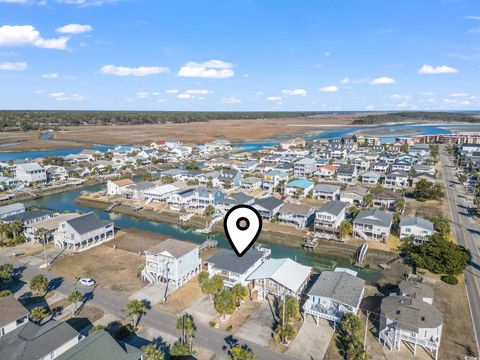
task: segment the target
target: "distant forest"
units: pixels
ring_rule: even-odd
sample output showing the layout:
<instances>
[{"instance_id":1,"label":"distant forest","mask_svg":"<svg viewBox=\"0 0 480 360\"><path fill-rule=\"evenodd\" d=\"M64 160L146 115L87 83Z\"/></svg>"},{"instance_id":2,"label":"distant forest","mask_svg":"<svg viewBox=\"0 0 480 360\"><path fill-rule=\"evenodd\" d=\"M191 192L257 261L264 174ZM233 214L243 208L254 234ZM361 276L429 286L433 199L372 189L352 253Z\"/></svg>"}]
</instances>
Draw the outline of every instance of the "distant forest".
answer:
<instances>
[{"instance_id":1,"label":"distant forest","mask_svg":"<svg viewBox=\"0 0 480 360\"><path fill-rule=\"evenodd\" d=\"M382 124L392 122L426 121L464 122L480 122L480 118L472 114L464 113L442 112L400 112L398 113L372 114L359 117L352 122L353 125L367 125Z\"/></svg>"},{"instance_id":2,"label":"distant forest","mask_svg":"<svg viewBox=\"0 0 480 360\"><path fill-rule=\"evenodd\" d=\"M204 122L210 120L237 119L260 119L283 118L301 118L314 116L322 113L319 112L187 112L123 111L0 111L0 129L3 131L14 130L34 130L64 126L97 125L127 125L150 124L195 122Z\"/></svg>"}]
</instances>

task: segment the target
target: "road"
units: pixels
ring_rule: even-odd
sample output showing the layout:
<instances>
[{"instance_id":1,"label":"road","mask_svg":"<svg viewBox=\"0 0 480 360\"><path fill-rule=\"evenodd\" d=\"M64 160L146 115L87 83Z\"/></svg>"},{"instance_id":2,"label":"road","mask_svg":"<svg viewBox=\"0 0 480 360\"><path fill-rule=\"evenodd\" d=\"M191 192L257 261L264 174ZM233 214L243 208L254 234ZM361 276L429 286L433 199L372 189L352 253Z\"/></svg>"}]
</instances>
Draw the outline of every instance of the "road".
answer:
<instances>
[{"instance_id":1,"label":"road","mask_svg":"<svg viewBox=\"0 0 480 360\"><path fill-rule=\"evenodd\" d=\"M444 177L446 192L446 199L449 205L453 228L458 244L464 246L470 250L472 257L471 265L464 271L466 288L470 309L472 319L474 327L478 353L480 353L479 345L480 341L480 253L478 245L480 231L480 227L474 224L473 217L470 212L472 201L465 193L463 186L459 183L455 174L456 168L453 164L446 151L445 147L441 146L440 151L440 156L444 171Z\"/></svg>"},{"instance_id":2,"label":"road","mask_svg":"<svg viewBox=\"0 0 480 360\"><path fill-rule=\"evenodd\" d=\"M200 324L196 324L197 330L194 342L198 345L214 352L219 359L226 359L228 355L227 350L229 346L225 338L233 338L228 333L212 328ZM90 297L88 303L101 309L122 319L126 319L125 306L128 302L127 299L97 286ZM10 263L16 267L24 267L22 274L22 281L28 282L35 274L43 274L50 280L55 279L59 279L58 286L55 291L65 296L71 293L75 287L74 281L59 277L52 273L0 254L0 263ZM140 322L143 326L161 331L177 338L179 334L175 332L177 315L163 311L156 308L152 308L141 318ZM234 337L240 345L246 345L255 352L259 359L274 360L278 359L289 360L298 359L290 355L279 353L262 346L240 338ZM77 283L77 289L85 294L92 290Z\"/></svg>"}]
</instances>

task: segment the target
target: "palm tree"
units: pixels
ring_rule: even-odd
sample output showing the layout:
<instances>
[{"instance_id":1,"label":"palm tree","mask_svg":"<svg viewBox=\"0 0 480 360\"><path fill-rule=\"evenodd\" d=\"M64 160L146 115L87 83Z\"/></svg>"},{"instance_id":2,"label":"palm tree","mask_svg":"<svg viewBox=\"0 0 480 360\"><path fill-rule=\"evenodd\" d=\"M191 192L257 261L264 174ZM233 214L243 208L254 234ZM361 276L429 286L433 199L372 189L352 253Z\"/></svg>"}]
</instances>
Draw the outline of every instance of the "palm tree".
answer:
<instances>
[{"instance_id":1,"label":"palm tree","mask_svg":"<svg viewBox=\"0 0 480 360\"><path fill-rule=\"evenodd\" d=\"M221 314L222 319L225 319L225 315L227 314L231 314L235 311L236 307L235 299L231 291L227 290L222 290L216 297L214 302L214 306L217 312Z\"/></svg>"},{"instance_id":2,"label":"palm tree","mask_svg":"<svg viewBox=\"0 0 480 360\"><path fill-rule=\"evenodd\" d=\"M230 349L229 352L229 359L234 360L257 360L258 358L254 352L250 349L239 345L236 345Z\"/></svg>"},{"instance_id":3,"label":"palm tree","mask_svg":"<svg viewBox=\"0 0 480 360\"><path fill-rule=\"evenodd\" d=\"M184 314L179 318L177 319L176 328L177 331L181 331L182 333L182 337L181 341L184 345L187 341L187 337L188 338L189 348L190 352L192 352L193 344L193 339L195 335L196 329L196 327L192 316L188 314Z\"/></svg>"},{"instance_id":4,"label":"palm tree","mask_svg":"<svg viewBox=\"0 0 480 360\"><path fill-rule=\"evenodd\" d=\"M35 231L35 238L40 242L43 244L44 251L44 255L45 261L46 266L48 266L47 256L46 247L47 240L47 236L49 233L49 231L48 230L44 228L40 228Z\"/></svg>"},{"instance_id":5,"label":"palm tree","mask_svg":"<svg viewBox=\"0 0 480 360\"><path fill-rule=\"evenodd\" d=\"M76 290L75 290L68 296L68 300L70 303L74 303L75 307L75 313L77 313L78 307L78 302L82 302L84 298L84 296L80 291Z\"/></svg>"},{"instance_id":6,"label":"palm tree","mask_svg":"<svg viewBox=\"0 0 480 360\"><path fill-rule=\"evenodd\" d=\"M15 243L18 235L23 229L23 224L19 221L14 221L11 223L9 223L9 231L12 233L14 240Z\"/></svg>"},{"instance_id":7,"label":"palm tree","mask_svg":"<svg viewBox=\"0 0 480 360\"><path fill-rule=\"evenodd\" d=\"M351 313L347 313L343 316L341 326L342 331L349 335L349 336L353 336L357 334L361 328L361 324L359 319L355 314Z\"/></svg>"},{"instance_id":8,"label":"palm tree","mask_svg":"<svg viewBox=\"0 0 480 360\"><path fill-rule=\"evenodd\" d=\"M239 284L236 284L231 290L232 293L235 299L236 305L238 307L240 306L241 302L248 294L247 288L246 287Z\"/></svg>"},{"instance_id":9,"label":"palm tree","mask_svg":"<svg viewBox=\"0 0 480 360\"><path fill-rule=\"evenodd\" d=\"M5 223L1 223L3 224L0 224L0 246L3 246L3 243L9 230L9 225Z\"/></svg>"},{"instance_id":10,"label":"palm tree","mask_svg":"<svg viewBox=\"0 0 480 360\"><path fill-rule=\"evenodd\" d=\"M146 313L146 308L145 301L143 300L133 300L126 304L127 317L132 317L132 323L134 327L136 327L141 316Z\"/></svg>"},{"instance_id":11,"label":"palm tree","mask_svg":"<svg viewBox=\"0 0 480 360\"><path fill-rule=\"evenodd\" d=\"M364 197L363 201L366 207L369 208L373 206L374 197L373 194L368 194Z\"/></svg>"},{"instance_id":12,"label":"palm tree","mask_svg":"<svg viewBox=\"0 0 480 360\"><path fill-rule=\"evenodd\" d=\"M141 348L141 349L143 353L143 360L164 360L164 355L161 350L157 349L154 344L149 344L145 346Z\"/></svg>"},{"instance_id":13,"label":"palm tree","mask_svg":"<svg viewBox=\"0 0 480 360\"><path fill-rule=\"evenodd\" d=\"M43 292L47 291L48 283L48 279L42 274L37 274L39 275L34 275L31 279L29 283L29 288L38 296Z\"/></svg>"},{"instance_id":14,"label":"palm tree","mask_svg":"<svg viewBox=\"0 0 480 360\"><path fill-rule=\"evenodd\" d=\"M31 320L36 323L40 323L42 320L42 319L46 317L47 313L45 308L40 306L32 309L29 317L30 317Z\"/></svg>"}]
</instances>

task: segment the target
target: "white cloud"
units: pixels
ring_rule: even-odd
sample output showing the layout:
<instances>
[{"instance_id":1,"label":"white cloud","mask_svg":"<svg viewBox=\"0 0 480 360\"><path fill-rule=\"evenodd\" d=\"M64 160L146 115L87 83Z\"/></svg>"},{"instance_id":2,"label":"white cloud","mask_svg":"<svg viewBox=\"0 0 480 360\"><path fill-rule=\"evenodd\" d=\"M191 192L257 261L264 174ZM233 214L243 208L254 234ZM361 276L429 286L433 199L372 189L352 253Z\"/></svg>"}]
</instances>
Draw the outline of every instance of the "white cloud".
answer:
<instances>
[{"instance_id":1,"label":"white cloud","mask_svg":"<svg viewBox=\"0 0 480 360\"><path fill-rule=\"evenodd\" d=\"M46 39L42 38L39 32L31 25L4 25L0 27L0 46L20 47L29 45L41 48L58 49L66 49L69 38L64 36L58 38Z\"/></svg>"},{"instance_id":2,"label":"white cloud","mask_svg":"<svg viewBox=\"0 0 480 360\"><path fill-rule=\"evenodd\" d=\"M100 70L101 73L106 74L120 76L135 76L140 77L162 73L168 73L170 68L165 67L155 66L147 67L149 66L129 67L120 66L112 65L104 65Z\"/></svg>"},{"instance_id":3,"label":"white cloud","mask_svg":"<svg viewBox=\"0 0 480 360\"><path fill-rule=\"evenodd\" d=\"M27 67L28 67L26 62L3 62L5 63L0 63L0 70L7 71L23 71L27 69Z\"/></svg>"},{"instance_id":4,"label":"white cloud","mask_svg":"<svg viewBox=\"0 0 480 360\"><path fill-rule=\"evenodd\" d=\"M236 97L226 97L221 99L221 103L226 104L238 104L242 103L242 100Z\"/></svg>"},{"instance_id":5,"label":"white cloud","mask_svg":"<svg viewBox=\"0 0 480 360\"><path fill-rule=\"evenodd\" d=\"M475 20L480 20L480 16L465 16L464 18L466 19Z\"/></svg>"},{"instance_id":6,"label":"white cloud","mask_svg":"<svg viewBox=\"0 0 480 360\"><path fill-rule=\"evenodd\" d=\"M339 91L339 89L336 85L333 85L329 86L323 87L319 89L320 92L329 93L334 93Z\"/></svg>"},{"instance_id":7,"label":"white cloud","mask_svg":"<svg viewBox=\"0 0 480 360\"><path fill-rule=\"evenodd\" d=\"M480 34L480 27L475 27L477 28L473 28L467 31L469 32L466 33L473 34Z\"/></svg>"},{"instance_id":8,"label":"white cloud","mask_svg":"<svg viewBox=\"0 0 480 360\"><path fill-rule=\"evenodd\" d=\"M188 99L192 98L192 95L183 93L184 94L179 94L177 97L177 98L182 99Z\"/></svg>"},{"instance_id":9,"label":"white cloud","mask_svg":"<svg viewBox=\"0 0 480 360\"><path fill-rule=\"evenodd\" d=\"M343 85L350 84L357 84L364 83L368 81L368 79L355 79L347 77L346 77L341 80L340 79L340 84L345 84Z\"/></svg>"},{"instance_id":10,"label":"white cloud","mask_svg":"<svg viewBox=\"0 0 480 360\"><path fill-rule=\"evenodd\" d=\"M46 74L42 74L42 78L47 79L56 79L60 76L59 75L58 73L44 73Z\"/></svg>"},{"instance_id":11,"label":"white cloud","mask_svg":"<svg viewBox=\"0 0 480 360\"><path fill-rule=\"evenodd\" d=\"M375 85L381 85L392 84L396 84L396 80L390 77L379 77L381 78L372 79L374 80L370 81L370 84Z\"/></svg>"},{"instance_id":12,"label":"white cloud","mask_svg":"<svg viewBox=\"0 0 480 360\"><path fill-rule=\"evenodd\" d=\"M212 92L211 91L203 89L189 89L182 93L177 96L177 98L182 99L192 99L194 98L202 100L204 99L204 97L198 95L207 95Z\"/></svg>"},{"instance_id":13,"label":"white cloud","mask_svg":"<svg viewBox=\"0 0 480 360\"><path fill-rule=\"evenodd\" d=\"M392 94L390 97L390 98L395 99L409 101L411 98L411 96L407 94Z\"/></svg>"},{"instance_id":14,"label":"white cloud","mask_svg":"<svg viewBox=\"0 0 480 360\"><path fill-rule=\"evenodd\" d=\"M86 6L100 6L106 4L115 3L119 0L57 0L58 3L69 4L73 5Z\"/></svg>"},{"instance_id":15,"label":"white cloud","mask_svg":"<svg viewBox=\"0 0 480 360\"><path fill-rule=\"evenodd\" d=\"M331 56L331 52L330 51L326 51L324 54L325 57L327 57Z\"/></svg>"},{"instance_id":16,"label":"white cloud","mask_svg":"<svg viewBox=\"0 0 480 360\"><path fill-rule=\"evenodd\" d=\"M149 94L148 92L140 91L141 92L137 92L136 95L139 98L146 98L150 95Z\"/></svg>"},{"instance_id":17,"label":"white cloud","mask_svg":"<svg viewBox=\"0 0 480 360\"><path fill-rule=\"evenodd\" d=\"M49 93L48 95L58 101L82 101L86 98L85 97L76 93L70 93L72 94L61 92L52 92L54 93Z\"/></svg>"},{"instance_id":18,"label":"white cloud","mask_svg":"<svg viewBox=\"0 0 480 360\"><path fill-rule=\"evenodd\" d=\"M177 75L181 77L187 77L210 78L226 78L234 76L234 71L232 70L233 64L219 60L214 59L203 63L199 63L192 61L188 62L181 67Z\"/></svg>"},{"instance_id":19,"label":"white cloud","mask_svg":"<svg viewBox=\"0 0 480 360\"><path fill-rule=\"evenodd\" d=\"M374 106L373 105L369 105L364 108L368 110L373 110L374 108Z\"/></svg>"},{"instance_id":20,"label":"white cloud","mask_svg":"<svg viewBox=\"0 0 480 360\"><path fill-rule=\"evenodd\" d=\"M56 31L60 33L71 34L76 34L88 32L92 31L92 27L89 25L73 24L70 24L63 26L56 29Z\"/></svg>"},{"instance_id":21,"label":"white cloud","mask_svg":"<svg viewBox=\"0 0 480 360\"><path fill-rule=\"evenodd\" d=\"M4 3L19 4L23 4L28 2L30 0L0 0L0 3Z\"/></svg>"},{"instance_id":22,"label":"white cloud","mask_svg":"<svg viewBox=\"0 0 480 360\"><path fill-rule=\"evenodd\" d=\"M210 93L210 91L209 90L201 89L196 89L192 90L187 90L186 89L185 94L196 95L206 95Z\"/></svg>"},{"instance_id":23,"label":"white cloud","mask_svg":"<svg viewBox=\"0 0 480 360\"><path fill-rule=\"evenodd\" d=\"M467 93L452 93L448 96L453 97L466 97L470 95Z\"/></svg>"},{"instance_id":24,"label":"white cloud","mask_svg":"<svg viewBox=\"0 0 480 360\"><path fill-rule=\"evenodd\" d=\"M275 102L279 102L283 99L281 97L275 96L271 96L266 98L267 101Z\"/></svg>"},{"instance_id":25,"label":"white cloud","mask_svg":"<svg viewBox=\"0 0 480 360\"><path fill-rule=\"evenodd\" d=\"M307 91L303 89L284 89L280 91L285 95L296 96L305 96L307 95Z\"/></svg>"},{"instance_id":26,"label":"white cloud","mask_svg":"<svg viewBox=\"0 0 480 360\"><path fill-rule=\"evenodd\" d=\"M170 94L175 94L179 92L179 90L177 89L168 89L170 90L166 90L165 93Z\"/></svg>"},{"instance_id":27,"label":"white cloud","mask_svg":"<svg viewBox=\"0 0 480 360\"><path fill-rule=\"evenodd\" d=\"M441 74L454 73L458 73L458 70L452 67L446 65L438 66L427 65L423 65L418 71L419 74Z\"/></svg>"}]
</instances>

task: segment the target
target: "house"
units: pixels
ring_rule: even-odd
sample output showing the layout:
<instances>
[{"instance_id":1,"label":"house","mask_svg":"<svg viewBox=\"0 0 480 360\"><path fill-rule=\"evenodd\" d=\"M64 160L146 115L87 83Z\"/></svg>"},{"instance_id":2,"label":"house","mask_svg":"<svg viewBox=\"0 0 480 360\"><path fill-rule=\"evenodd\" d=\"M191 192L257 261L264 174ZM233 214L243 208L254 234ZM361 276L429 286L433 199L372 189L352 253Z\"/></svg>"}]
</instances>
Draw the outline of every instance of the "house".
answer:
<instances>
[{"instance_id":1,"label":"house","mask_svg":"<svg viewBox=\"0 0 480 360\"><path fill-rule=\"evenodd\" d=\"M123 196L128 199L139 200L143 200L147 198L145 194L145 193L154 188L157 187L157 184L147 181L141 181L136 183L135 183L126 187L125 191Z\"/></svg>"},{"instance_id":2,"label":"house","mask_svg":"<svg viewBox=\"0 0 480 360\"><path fill-rule=\"evenodd\" d=\"M246 178L241 180L240 186L242 190L252 191L260 188L262 184L262 179L257 177L248 177Z\"/></svg>"},{"instance_id":3,"label":"house","mask_svg":"<svg viewBox=\"0 0 480 360\"><path fill-rule=\"evenodd\" d=\"M416 243L422 243L429 240L428 239L434 232L434 227L433 223L429 221L419 217L404 217L406 218L401 218L399 226L400 230L400 238L410 238Z\"/></svg>"},{"instance_id":4,"label":"house","mask_svg":"<svg viewBox=\"0 0 480 360\"><path fill-rule=\"evenodd\" d=\"M201 211L210 206L214 206L218 204L226 196L223 192L219 190L214 188L203 187L199 187L193 191L192 207L196 209Z\"/></svg>"},{"instance_id":5,"label":"house","mask_svg":"<svg viewBox=\"0 0 480 360\"><path fill-rule=\"evenodd\" d=\"M266 249L261 250L256 248L251 248L241 257L237 256L233 251L229 250L223 249L210 257L206 260L209 276L218 275L222 277L226 288L231 288L236 285L239 284L246 287L248 284L247 278L265 261L269 259L270 255L270 251Z\"/></svg>"},{"instance_id":6,"label":"house","mask_svg":"<svg viewBox=\"0 0 480 360\"><path fill-rule=\"evenodd\" d=\"M393 295L408 296L417 299L432 305L435 292L433 288L421 282L414 280L402 280L398 285L398 289L397 293L392 293L389 295Z\"/></svg>"},{"instance_id":7,"label":"house","mask_svg":"<svg viewBox=\"0 0 480 360\"><path fill-rule=\"evenodd\" d=\"M336 171L337 171L337 167L333 165L329 164L325 164L325 165L318 166L317 173L320 178L327 179L334 179Z\"/></svg>"},{"instance_id":8,"label":"house","mask_svg":"<svg viewBox=\"0 0 480 360\"><path fill-rule=\"evenodd\" d=\"M225 189L235 188L240 186L241 177L241 173L239 171L223 169L224 170L221 170L218 177L218 181L219 185Z\"/></svg>"},{"instance_id":9,"label":"house","mask_svg":"<svg viewBox=\"0 0 480 360\"><path fill-rule=\"evenodd\" d=\"M45 168L46 170L47 182L61 182L65 181L69 179L69 173L67 169L65 167L61 166L49 166Z\"/></svg>"},{"instance_id":10,"label":"house","mask_svg":"<svg viewBox=\"0 0 480 360\"><path fill-rule=\"evenodd\" d=\"M341 223L345 220L347 203L335 200L329 201L316 210L315 217L315 232L321 236L329 238L332 234L337 232L339 227Z\"/></svg>"},{"instance_id":11,"label":"house","mask_svg":"<svg viewBox=\"0 0 480 360\"><path fill-rule=\"evenodd\" d=\"M25 226L24 233L25 237L31 241L43 243L43 241L48 242L53 238L54 234L58 227L61 222L81 216L81 214L75 213L70 213L68 214L58 214L54 216ZM46 231L42 238L38 237L38 230L42 230Z\"/></svg>"},{"instance_id":12,"label":"house","mask_svg":"<svg viewBox=\"0 0 480 360\"><path fill-rule=\"evenodd\" d=\"M0 340L4 335L13 331L27 323L29 320L29 310L24 307L13 295L4 297L0 297Z\"/></svg>"},{"instance_id":13,"label":"house","mask_svg":"<svg viewBox=\"0 0 480 360\"><path fill-rule=\"evenodd\" d=\"M3 218L4 223L9 223L17 221L21 223L25 227L35 223L49 219L55 215L51 212L46 210L28 210L23 212L19 213Z\"/></svg>"},{"instance_id":14,"label":"house","mask_svg":"<svg viewBox=\"0 0 480 360\"><path fill-rule=\"evenodd\" d=\"M409 174L403 171L392 171L385 174L384 182L384 186L388 188L395 189L404 189L409 187Z\"/></svg>"},{"instance_id":15,"label":"house","mask_svg":"<svg viewBox=\"0 0 480 360\"><path fill-rule=\"evenodd\" d=\"M256 161L252 160L247 160L249 161L242 162L236 165L235 168L242 173L251 173L255 171L258 164Z\"/></svg>"},{"instance_id":16,"label":"house","mask_svg":"<svg viewBox=\"0 0 480 360\"><path fill-rule=\"evenodd\" d=\"M95 245L106 240L113 238L115 233L113 221L101 220L95 213L91 212L74 218L66 220L60 223L57 230L54 234L54 242L57 247L73 249L75 251L80 250L90 246Z\"/></svg>"},{"instance_id":17,"label":"house","mask_svg":"<svg viewBox=\"0 0 480 360\"><path fill-rule=\"evenodd\" d=\"M279 222L295 226L300 229L306 228L310 225L313 220L315 216L315 210L311 206L299 204L289 203L284 203L277 214L277 218Z\"/></svg>"},{"instance_id":18,"label":"house","mask_svg":"<svg viewBox=\"0 0 480 360\"><path fill-rule=\"evenodd\" d=\"M252 281L251 287L253 298L259 296L264 300L269 294L278 298L282 298L286 295L290 295L299 298L308 283L311 274L312 268L298 263L288 258L282 259L270 259L266 261L251 274L246 280Z\"/></svg>"},{"instance_id":19,"label":"house","mask_svg":"<svg viewBox=\"0 0 480 360\"><path fill-rule=\"evenodd\" d=\"M0 208L0 219L4 219L4 218L22 213L26 211L26 207L21 203L13 203L13 204L2 206Z\"/></svg>"},{"instance_id":20,"label":"house","mask_svg":"<svg viewBox=\"0 0 480 360\"><path fill-rule=\"evenodd\" d=\"M394 162L391 167L392 171L398 171L409 172L412 166L411 162L407 161L398 160Z\"/></svg>"},{"instance_id":21,"label":"house","mask_svg":"<svg viewBox=\"0 0 480 360\"><path fill-rule=\"evenodd\" d=\"M272 196L267 198L256 199L252 205L255 209L259 212L263 219L271 220L272 218L276 216L283 204L283 202Z\"/></svg>"},{"instance_id":22,"label":"house","mask_svg":"<svg viewBox=\"0 0 480 360\"><path fill-rule=\"evenodd\" d=\"M366 170L370 168L370 161L364 158L356 158L352 160L352 164L355 165L356 169L359 170Z\"/></svg>"},{"instance_id":23,"label":"house","mask_svg":"<svg viewBox=\"0 0 480 360\"><path fill-rule=\"evenodd\" d=\"M90 335L79 343L60 355L56 360L89 360L95 358L105 360L142 360L143 356L142 351L128 344L115 339L105 330L99 330Z\"/></svg>"},{"instance_id":24,"label":"house","mask_svg":"<svg viewBox=\"0 0 480 360\"><path fill-rule=\"evenodd\" d=\"M380 180L380 174L376 172L372 171L366 171L368 172L364 172L361 176L361 182L365 184L372 185L376 185Z\"/></svg>"},{"instance_id":25,"label":"house","mask_svg":"<svg viewBox=\"0 0 480 360\"><path fill-rule=\"evenodd\" d=\"M286 183L287 182L289 177L287 173L283 171L279 170L271 170L265 174L262 183L262 189L265 191L271 192L273 193L276 187L282 182Z\"/></svg>"},{"instance_id":26,"label":"house","mask_svg":"<svg viewBox=\"0 0 480 360\"><path fill-rule=\"evenodd\" d=\"M192 204L194 200L194 189L184 189L174 193L170 193L166 201L170 208L170 209L179 211L182 209L189 209Z\"/></svg>"},{"instance_id":27,"label":"house","mask_svg":"<svg viewBox=\"0 0 480 360\"><path fill-rule=\"evenodd\" d=\"M42 166L35 162L31 162L29 163L25 163L17 165L15 169L15 179L23 183L28 186L36 185L38 184L45 183L47 180L46 170Z\"/></svg>"},{"instance_id":28,"label":"house","mask_svg":"<svg viewBox=\"0 0 480 360\"><path fill-rule=\"evenodd\" d=\"M318 199L335 200L339 198L341 189L340 186L328 184L318 184L313 188L313 192L312 196L314 199Z\"/></svg>"},{"instance_id":29,"label":"house","mask_svg":"<svg viewBox=\"0 0 480 360\"><path fill-rule=\"evenodd\" d=\"M339 182L351 185L354 185L357 181L357 170L355 166L356 165L348 164L342 164L338 169L336 175L338 183Z\"/></svg>"},{"instance_id":30,"label":"house","mask_svg":"<svg viewBox=\"0 0 480 360\"><path fill-rule=\"evenodd\" d=\"M129 186L135 184L133 180L126 178L128 179L113 180L115 181L109 180L108 179L107 186L107 194L110 196L115 196L119 195L122 196L126 193L128 185Z\"/></svg>"},{"instance_id":31,"label":"house","mask_svg":"<svg viewBox=\"0 0 480 360\"><path fill-rule=\"evenodd\" d=\"M340 192L340 201L345 202L359 206L363 205L364 201L364 197L368 194L369 190L365 187L360 185L355 185L355 186L348 187L348 188Z\"/></svg>"},{"instance_id":32,"label":"house","mask_svg":"<svg viewBox=\"0 0 480 360\"><path fill-rule=\"evenodd\" d=\"M152 188L143 191L143 195L147 202L154 201L165 202L170 196L171 195L180 191L180 188L172 184L165 184L163 185L158 185Z\"/></svg>"},{"instance_id":33,"label":"house","mask_svg":"<svg viewBox=\"0 0 480 360\"><path fill-rule=\"evenodd\" d=\"M199 245L193 243L172 239L167 239L150 248L145 251L146 259L146 265L142 272L142 276L143 280L152 283L162 282L169 283L171 282L177 289L201 271L201 261L199 253Z\"/></svg>"},{"instance_id":34,"label":"house","mask_svg":"<svg viewBox=\"0 0 480 360\"><path fill-rule=\"evenodd\" d=\"M286 184L284 194L286 197L289 196L300 199L305 197L313 190L314 184L313 182L308 180L302 179L297 179L299 180L295 180L291 181Z\"/></svg>"},{"instance_id":35,"label":"house","mask_svg":"<svg viewBox=\"0 0 480 360\"><path fill-rule=\"evenodd\" d=\"M398 201L402 197L401 193L395 192L390 189L384 188L378 189L372 189L373 201L373 206L383 209L394 211L396 210L396 206Z\"/></svg>"},{"instance_id":36,"label":"house","mask_svg":"<svg viewBox=\"0 0 480 360\"><path fill-rule=\"evenodd\" d=\"M375 163L374 163L371 170L376 172L379 173L384 173L390 170L390 165L388 162L384 161L379 161Z\"/></svg>"},{"instance_id":37,"label":"house","mask_svg":"<svg viewBox=\"0 0 480 360\"><path fill-rule=\"evenodd\" d=\"M435 353L435 359L438 359L438 355L443 325L443 315L433 304L433 292L426 292L420 287L405 286L403 290L401 288L399 295L393 294L383 299L380 308L379 340L383 345L391 350L400 350L402 342L407 342L412 349L415 356L418 345ZM402 293L406 288L408 293ZM427 293L427 298L422 295Z\"/></svg>"},{"instance_id":38,"label":"house","mask_svg":"<svg viewBox=\"0 0 480 360\"><path fill-rule=\"evenodd\" d=\"M238 193L230 193L232 194L226 196L222 199L218 205L217 209L225 213L231 208L234 206L239 205L252 205L255 199L252 197L241 192L236 192Z\"/></svg>"},{"instance_id":39,"label":"house","mask_svg":"<svg viewBox=\"0 0 480 360\"><path fill-rule=\"evenodd\" d=\"M376 240L387 241L389 236L393 218L391 214L375 208L360 211L353 221L353 235L361 238L365 240Z\"/></svg>"},{"instance_id":40,"label":"house","mask_svg":"<svg viewBox=\"0 0 480 360\"><path fill-rule=\"evenodd\" d=\"M0 191L7 191L16 188L19 182L17 179L11 177L1 176L0 177Z\"/></svg>"},{"instance_id":41,"label":"house","mask_svg":"<svg viewBox=\"0 0 480 360\"><path fill-rule=\"evenodd\" d=\"M307 178L313 175L313 174L317 169L317 162L313 159L308 158L304 158L294 163L294 176L300 178Z\"/></svg>"},{"instance_id":42,"label":"house","mask_svg":"<svg viewBox=\"0 0 480 360\"><path fill-rule=\"evenodd\" d=\"M365 281L357 277L357 272L348 269L340 268L336 268L335 271L323 271L307 293L308 298L303 306L304 317L311 314L318 326L320 318L335 322L334 326L341 321L343 316L348 313L357 314L363 297L364 291Z\"/></svg>"},{"instance_id":43,"label":"house","mask_svg":"<svg viewBox=\"0 0 480 360\"><path fill-rule=\"evenodd\" d=\"M32 322L28 322L14 330L0 337L0 359L31 360L38 360L36 359L48 360L55 359L68 350L80 342L84 337L66 322L59 322L54 320L50 320L42 326Z\"/></svg>"}]
</instances>

